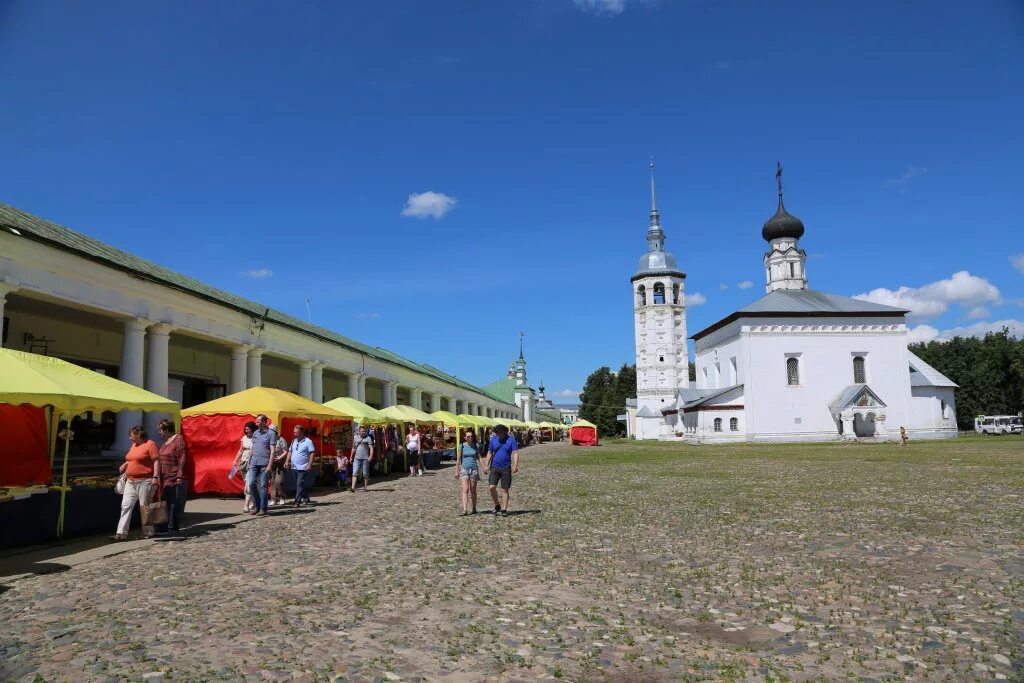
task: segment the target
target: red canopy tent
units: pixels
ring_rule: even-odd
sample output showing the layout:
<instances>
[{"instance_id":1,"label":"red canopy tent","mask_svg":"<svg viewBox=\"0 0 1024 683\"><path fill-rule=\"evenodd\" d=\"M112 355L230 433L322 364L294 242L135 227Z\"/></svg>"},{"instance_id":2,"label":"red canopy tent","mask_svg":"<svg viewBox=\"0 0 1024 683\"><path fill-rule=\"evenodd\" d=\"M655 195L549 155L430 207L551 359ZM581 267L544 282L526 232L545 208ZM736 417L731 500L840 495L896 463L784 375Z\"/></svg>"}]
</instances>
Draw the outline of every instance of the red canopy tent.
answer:
<instances>
[{"instance_id":1,"label":"red canopy tent","mask_svg":"<svg viewBox=\"0 0 1024 683\"><path fill-rule=\"evenodd\" d=\"M15 405L0 403L0 438L3 442L0 446L0 486L23 486L33 484L49 484L52 478L46 408L29 405Z\"/></svg>"},{"instance_id":2,"label":"red canopy tent","mask_svg":"<svg viewBox=\"0 0 1024 683\"><path fill-rule=\"evenodd\" d=\"M591 446L598 446L598 432L596 426L585 420L580 420L571 426L570 431L570 437L572 445Z\"/></svg>"},{"instance_id":3,"label":"red canopy tent","mask_svg":"<svg viewBox=\"0 0 1024 683\"><path fill-rule=\"evenodd\" d=\"M274 428L287 440L291 440L293 425L300 424L306 426L318 455L334 455L333 443L322 443L321 436L338 424L350 422L351 416L286 391L263 387L256 387L186 409L182 413L182 431L189 448L188 475L192 493L242 494L245 482L241 476L227 479L233 462L239 449L245 423L256 419L256 415L265 414Z\"/></svg>"}]
</instances>

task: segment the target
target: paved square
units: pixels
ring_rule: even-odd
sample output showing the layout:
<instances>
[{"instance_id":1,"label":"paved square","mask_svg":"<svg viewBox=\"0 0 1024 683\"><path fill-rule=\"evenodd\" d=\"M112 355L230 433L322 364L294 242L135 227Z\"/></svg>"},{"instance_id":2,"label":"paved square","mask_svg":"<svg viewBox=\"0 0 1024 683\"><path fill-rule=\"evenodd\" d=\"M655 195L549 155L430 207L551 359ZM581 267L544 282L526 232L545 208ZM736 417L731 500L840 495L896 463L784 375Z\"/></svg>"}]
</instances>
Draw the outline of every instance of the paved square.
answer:
<instances>
[{"instance_id":1,"label":"paved square","mask_svg":"<svg viewBox=\"0 0 1024 683\"><path fill-rule=\"evenodd\" d=\"M61 572L16 580L0 596L0 680L158 680L330 680L793 680L1021 680L1024 616L1024 440L1010 437L896 445L746 445L696 448L654 443L617 443L590 450L550 444L523 450L524 470L513 484L514 517L458 517L458 488L450 467L421 478L378 484L371 493L338 493L313 510L279 512L187 540L157 542Z\"/></svg>"}]
</instances>

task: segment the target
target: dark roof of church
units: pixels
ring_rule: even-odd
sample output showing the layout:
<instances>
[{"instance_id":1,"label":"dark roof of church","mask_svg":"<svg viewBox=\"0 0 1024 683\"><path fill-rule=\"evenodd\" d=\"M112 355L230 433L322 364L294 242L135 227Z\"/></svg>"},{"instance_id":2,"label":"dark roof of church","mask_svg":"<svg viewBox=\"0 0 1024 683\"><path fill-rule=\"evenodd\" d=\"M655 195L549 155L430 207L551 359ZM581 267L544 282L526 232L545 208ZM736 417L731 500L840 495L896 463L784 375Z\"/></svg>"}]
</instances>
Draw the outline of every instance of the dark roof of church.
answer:
<instances>
[{"instance_id":1,"label":"dark roof of church","mask_svg":"<svg viewBox=\"0 0 1024 683\"><path fill-rule=\"evenodd\" d=\"M810 290L790 290L780 289L774 291L691 336L694 340L699 339L737 319L745 317L812 317L901 316L908 314L906 310L859 299Z\"/></svg>"},{"instance_id":2,"label":"dark roof of church","mask_svg":"<svg viewBox=\"0 0 1024 683\"><path fill-rule=\"evenodd\" d=\"M801 220L788 212L785 208L780 193L777 211L763 226L762 237L767 241L785 237L797 239L803 236L805 229Z\"/></svg>"}]
</instances>

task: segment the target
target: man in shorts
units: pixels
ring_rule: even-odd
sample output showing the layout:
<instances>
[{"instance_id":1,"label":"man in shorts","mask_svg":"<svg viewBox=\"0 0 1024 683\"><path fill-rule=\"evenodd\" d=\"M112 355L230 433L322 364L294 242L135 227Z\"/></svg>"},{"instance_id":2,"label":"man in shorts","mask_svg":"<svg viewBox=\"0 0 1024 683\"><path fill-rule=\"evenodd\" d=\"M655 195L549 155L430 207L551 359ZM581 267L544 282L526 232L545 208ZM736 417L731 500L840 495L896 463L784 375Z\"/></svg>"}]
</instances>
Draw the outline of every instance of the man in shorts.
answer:
<instances>
[{"instance_id":1,"label":"man in shorts","mask_svg":"<svg viewBox=\"0 0 1024 683\"><path fill-rule=\"evenodd\" d=\"M483 470L488 476L489 491L495 506L494 515L508 516L509 512L510 489L513 475L519 471L519 459L518 444L505 425L497 425L491 438ZM503 504L499 502L499 498L497 490L499 483L502 490Z\"/></svg>"},{"instance_id":2,"label":"man in shorts","mask_svg":"<svg viewBox=\"0 0 1024 683\"><path fill-rule=\"evenodd\" d=\"M363 481L363 491L366 492L369 481L369 464L373 457L374 453L374 439L369 435L366 426L359 427L359 433L353 441L352 457L353 469L353 473L351 487L351 491L355 493L357 481L361 474Z\"/></svg>"}]
</instances>

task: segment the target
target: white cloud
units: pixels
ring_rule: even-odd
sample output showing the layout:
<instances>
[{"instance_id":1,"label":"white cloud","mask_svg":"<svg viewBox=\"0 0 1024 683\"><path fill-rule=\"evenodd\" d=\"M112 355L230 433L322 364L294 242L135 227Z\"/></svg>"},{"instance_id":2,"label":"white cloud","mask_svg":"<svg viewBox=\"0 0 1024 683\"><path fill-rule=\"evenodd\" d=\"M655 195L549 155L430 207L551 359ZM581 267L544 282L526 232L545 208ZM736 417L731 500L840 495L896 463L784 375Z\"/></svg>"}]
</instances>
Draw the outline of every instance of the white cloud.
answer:
<instances>
[{"instance_id":1,"label":"white cloud","mask_svg":"<svg viewBox=\"0 0 1024 683\"><path fill-rule=\"evenodd\" d=\"M241 272L241 274L247 277L258 279L267 278L273 276L273 271L268 268L260 268Z\"/></svg>"},{"instance_id":2,"label":"white cloud","mask_svg":"<svg viewBox=\"0 0 1024 683\"><path fill-rule=\"evenodd\" d=\"M917 177L927 174L929 168L912 165L910 165L902 174L896 177L890 178L885 181L885 185L895 188L899 188L904 186L912 180Z\"/></svg>"},{"instance_id":3,"label":"white cloud","mask_svg":"<svg viewBox=\"0 0 1024 683\"><path fill-rule=\"evenodd\" d=\"M978 319L990 317L991 313L989 309L984 306L978 306L973 308L966 314L969 319Z\"/></svg>"},{"instance_id":4,"label":"white cloud","mask_svg":"<svg viewBox=\"0 0 1024 683\"><path fill-rule=\"evenodd\" d=\"M901 287L894 291L884 288L879 288L854 296L854 298L909 310L912 317L923 318L936 317L946 312L952 303L965 307L975 307L988 303L998 303L1001 298L999 290L986 279L972 275L967 271L958 271L949 278L930 283L919 288Z\"/></svg>"},{"instance_id":5,"label":"white cloud","mask_svg":"<svg viewBox=\"0 0 1024 683\"><path fill-rule=\"evenodd\" d=\"M956 337L982 337L989 332L999 332L1005 327L1015 336L1020 337L1024 336L1024 321L1012 319L993 321L985 321L943 330L939 330L932 326L923 324L908 330L908 339L911 343L935 340L946 340Z\"/></svg>"},{"instance_id":6,"label":"white cloud","mask_svg":"<svg viewBox=\"0 0 1024 683\"><path fill-rule=\"evenodd\" d=\"M568 389L564 389L553 394L558 397L569 398L578 398L579 392L578 390Z\"/></svg>"},{"instance_id":7,"label":"white cloud","mask_svg":"<svg viewBox=\"0 0 1024 683\"><path fill-rule=\"evenodd\" d=\"M706 303L706 298L703 294L696 292L688 294L684 294L684 303L688 306L698 306Z\"/></svg>"},{"instance_id":8,"label":"white cloud","mask_svg":"<svg viewBox=\"0 0 1024 683\"><path fill-rule=\"evenodd\" d=\"M737 287L741 289L748 289L753 286L753 282L748 280L737 283Z\"/></svg>"},{"instance_id":9,"label":"white cloud","mask_svg":"<svg viewBox=\"0 0 1024 683\"><path fill-rule=\"evenodd\" d=\"M1017 254L1010 256L1010 261L1013 267L1024 275L1024 254Z\"/></svg>"},{"instance_id":10,"label":"white cloud","mask_svg":"<svg viewBox=\"0 0 1024 683\"><path fill-rule=\"evenodd\" d=\"M626 0L574 0L574 5L579 9L585 12L600 15L616 15L620 14L625 10Z\"/></svg>"},{"instance_id":11,"label":"white cloud","mask_svg":"<svg viewBox=\"0 0 1024 683\"><path fill-rule=\"evenodd\" d=\"M729 286L727 284L723 283L721 284L720 285L720 290L728 290L729 288Z\"/></svg>"},{"instance_id":12,"label":"white cloud","mask_svg":"<svg viewBox=\"0 0 1024 683\"><path fill-rule=\"evenodd\" d=\"M429 191L421 193L413 193L408 196L407 202L400 215L421 218L433 217L438 220L452 210L457 202L455 198L442 193Z\"/></svg>"},{"instance_id":13,"label":"white cloud","mask_svg":"<svg viewBox=\"0 0 1024 683\"><path fill-rule=\"evenodd\" d=\"M376 319L382 316L380 312L361 312L354 315L360 319Z\"/></svg>"}]
</instances>

